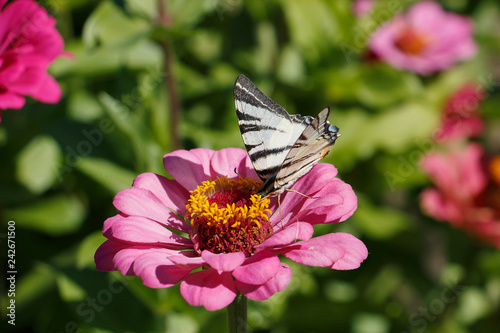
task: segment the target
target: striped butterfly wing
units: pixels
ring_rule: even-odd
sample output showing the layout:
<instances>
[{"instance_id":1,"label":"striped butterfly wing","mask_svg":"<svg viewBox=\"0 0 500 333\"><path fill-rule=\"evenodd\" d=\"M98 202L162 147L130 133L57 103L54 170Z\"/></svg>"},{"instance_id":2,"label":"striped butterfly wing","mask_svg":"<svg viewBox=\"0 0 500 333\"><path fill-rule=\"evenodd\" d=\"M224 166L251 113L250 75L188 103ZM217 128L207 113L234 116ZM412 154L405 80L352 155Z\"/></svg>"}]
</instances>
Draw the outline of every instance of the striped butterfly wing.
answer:
<instances>
[{"instance_id":1,"label":"striped butterfly wing","mask_svg":"<svg viewBox=\"0 0 500 333\"><path fill-rule=\"evenodd\" d=\"M236 81L234 89L235 103L241 134L249 156L258 175L264 183L258 194L265 196L281 193L289 187L297 180L311 170L314 164L327 154L339 135L338 128L328 123L329 108L325 109L315 118L296 115L290 116L286 110L264 94L244 75L239 75Z\"/></svg>"},{"instance_id":2,"label":"striped butterfly wing","mask_svg":"<svg viewBox=\"0 0 500 333\"><path fill-rule=\"evenodd\" d=\"M300 135L287 154L280 169L276 175L274 188L277 193L280 193L291 186L296 181L311 170L313 166L329 152L335 141L340 136L339 129L335 126L330 124L327 119L330 111L330 108L326 108L319 113L317 117L313 119Z\"/></svg>"},{"instance_id":3,"label":"striped butterfly wing","mask_svg":"<svg viewBox=\"0 0 500 333\"><path fill-rule=\"evenodd\" d=\"M236 81L234 89L235 104L239 125L243 140L252 163L258 175L264 183L273 184L277 173L280 169L283 162L289 151L297 139L308 125L305 118L300 116L290 116L286 110L263 93L247 78L243 75L239 75Z\"/></svg>"}]
</instances>

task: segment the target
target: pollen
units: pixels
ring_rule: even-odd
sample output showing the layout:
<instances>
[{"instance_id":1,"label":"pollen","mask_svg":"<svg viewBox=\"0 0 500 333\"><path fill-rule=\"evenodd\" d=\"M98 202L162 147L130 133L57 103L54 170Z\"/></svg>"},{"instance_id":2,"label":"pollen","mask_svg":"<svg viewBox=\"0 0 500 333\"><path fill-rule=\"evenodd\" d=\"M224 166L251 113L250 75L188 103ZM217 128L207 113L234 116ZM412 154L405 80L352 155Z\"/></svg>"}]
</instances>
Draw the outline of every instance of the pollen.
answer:
<instances>
[{"instance_id":1,"label":"pollen","mask_svg":"<svg viewBox=\"0 0 500 333\"><path fill-rule=\"evenodd\" d=\"M269 218L271 212L269 208L270 200L255 194L260 181L243 178L235 179L229 179L225 177L220 177L214 180L205 181L193 191L186 205L186 218L193 226L191 236L195 249L200 253L205 249L215 253L221 253L244 252L246 256L250 256L254 251L254 247L263 242L272 230Z\"/></svg>"}]
</instances>

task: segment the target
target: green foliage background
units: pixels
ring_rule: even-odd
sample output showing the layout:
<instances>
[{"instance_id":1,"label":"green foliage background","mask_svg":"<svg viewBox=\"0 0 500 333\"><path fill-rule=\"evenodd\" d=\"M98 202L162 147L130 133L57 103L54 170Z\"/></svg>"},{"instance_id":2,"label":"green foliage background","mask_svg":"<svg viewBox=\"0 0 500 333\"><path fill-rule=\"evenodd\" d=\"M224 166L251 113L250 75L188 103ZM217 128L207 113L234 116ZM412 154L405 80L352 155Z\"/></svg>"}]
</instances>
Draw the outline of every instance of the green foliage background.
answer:
<instances>
[{"instance_id":1,"label":"green foliage background","mask_svg":"<svg viewBox=\"0 0 500 333\"><path fill-rule=\"evenodd\" d=\"M101 233L103 220L117 213L111 202L117 191L129 187L135 176L143 172L163 173L162 156L174 149L170 119L171 106L167 92L169 75L173 77L182 109L178 128L182 148L204 147L214 149L243 146L236 119L232 93L235 78L242 73L291 113L315 115L326 106L332 106L331 121L340 128L342 135L325 161L336 165L342 179L351 184L359 198L359 207L353 217L341 224L316 227L316 233L350 231L364 241L371 253L358 270L344 272L291 264L294 274L286 290L263 302L249 301L249 328L251 332L342 332L365 333L408 332L492 332L500 326L500 252L447 225L421 215L417 197L428 181L418 168L418 158L433 147L430 139L447 96L462 85L473 80L484 87L487 96L481 107L489 128L484 136L494 137L500 130L500 5L495 0L441 2L446 9L472 17L480 50L476 58L435 76L425 78L366 60L365 42L375 27L415 1L380 1L373 15L357 19L351 13L351 1L301 0L244 1L240 0L166 1L168 26L159 25L157 0L54 0L41 3L58 21L58 27L75 59L60 58L50 69L63 88L64 96L58 105L46 105L30 100L21 111L4 110L0 127L0 203L2 266L6 263L5 235L9 219L16 221L16 332L225 332L226 326L225 310L213 312L189 306L180 296L178 286L163 290L147 289L138 278L96 271L92 256L104 239ZM2 293L2 331L14 329L4 320L8 298ZM166 72L163 44L170 50L172 73ZM489 146L498 153L499 141Z\"/></svg>"}]
</instances>

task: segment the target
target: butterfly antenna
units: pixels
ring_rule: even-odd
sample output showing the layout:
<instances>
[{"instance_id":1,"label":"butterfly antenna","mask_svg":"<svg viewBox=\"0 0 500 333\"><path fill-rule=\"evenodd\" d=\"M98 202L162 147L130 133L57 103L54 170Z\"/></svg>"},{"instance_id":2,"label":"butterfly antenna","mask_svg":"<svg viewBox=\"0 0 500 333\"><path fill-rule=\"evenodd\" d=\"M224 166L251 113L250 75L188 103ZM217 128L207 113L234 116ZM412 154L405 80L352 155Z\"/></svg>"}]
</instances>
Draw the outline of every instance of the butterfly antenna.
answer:
<instances>
[{"instance_id":1,"label":"butterfly antenna","mask_svg":"<svg viewBox=\"0 0 500 333\"><path fill-rule=\"evenodd\" d=\"M236 168L234 168L234 173L240 177L251 183L255 188L258 188L259 186L249 178L243 176L237 172Z\"/></svg>"}]
</instances>

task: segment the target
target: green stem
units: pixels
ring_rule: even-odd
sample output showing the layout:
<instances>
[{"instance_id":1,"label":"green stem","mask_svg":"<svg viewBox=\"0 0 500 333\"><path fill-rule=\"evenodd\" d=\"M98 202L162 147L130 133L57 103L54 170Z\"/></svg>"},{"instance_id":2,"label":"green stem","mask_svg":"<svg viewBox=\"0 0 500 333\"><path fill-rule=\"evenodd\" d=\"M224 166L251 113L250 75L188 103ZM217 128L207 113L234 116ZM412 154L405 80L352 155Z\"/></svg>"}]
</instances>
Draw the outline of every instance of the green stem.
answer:
<instances>
[{"instance_id":1,"label":"green stem","mask_svg":"<svg viewBox=\"0 0 500 333\"><path fill-rule=\"evenodd\" d=\"M228 333L247 333L247 298L238 292L237 296L231 304L227 307L228 327Z\"/></svg>"},{"instance_id":2,"label":"green stem","mask_svg":"<svg viewBox=\"0 0 500 333\"><path fill-rule=\"evenodd\" d=\"M181 109L176 79L174 73L173 67L174 59L170 40L162 40L160 43L164 53L164 69L166 73L166 92L168 97L170 113L170 125L171 145L173 150L181 149L182 145L179 133L179 126ZM173 18L168 13L165 2L165 0L157 0L157 5L160 24L166 27L171 26Z\"/></svg>"}]
</instances>

